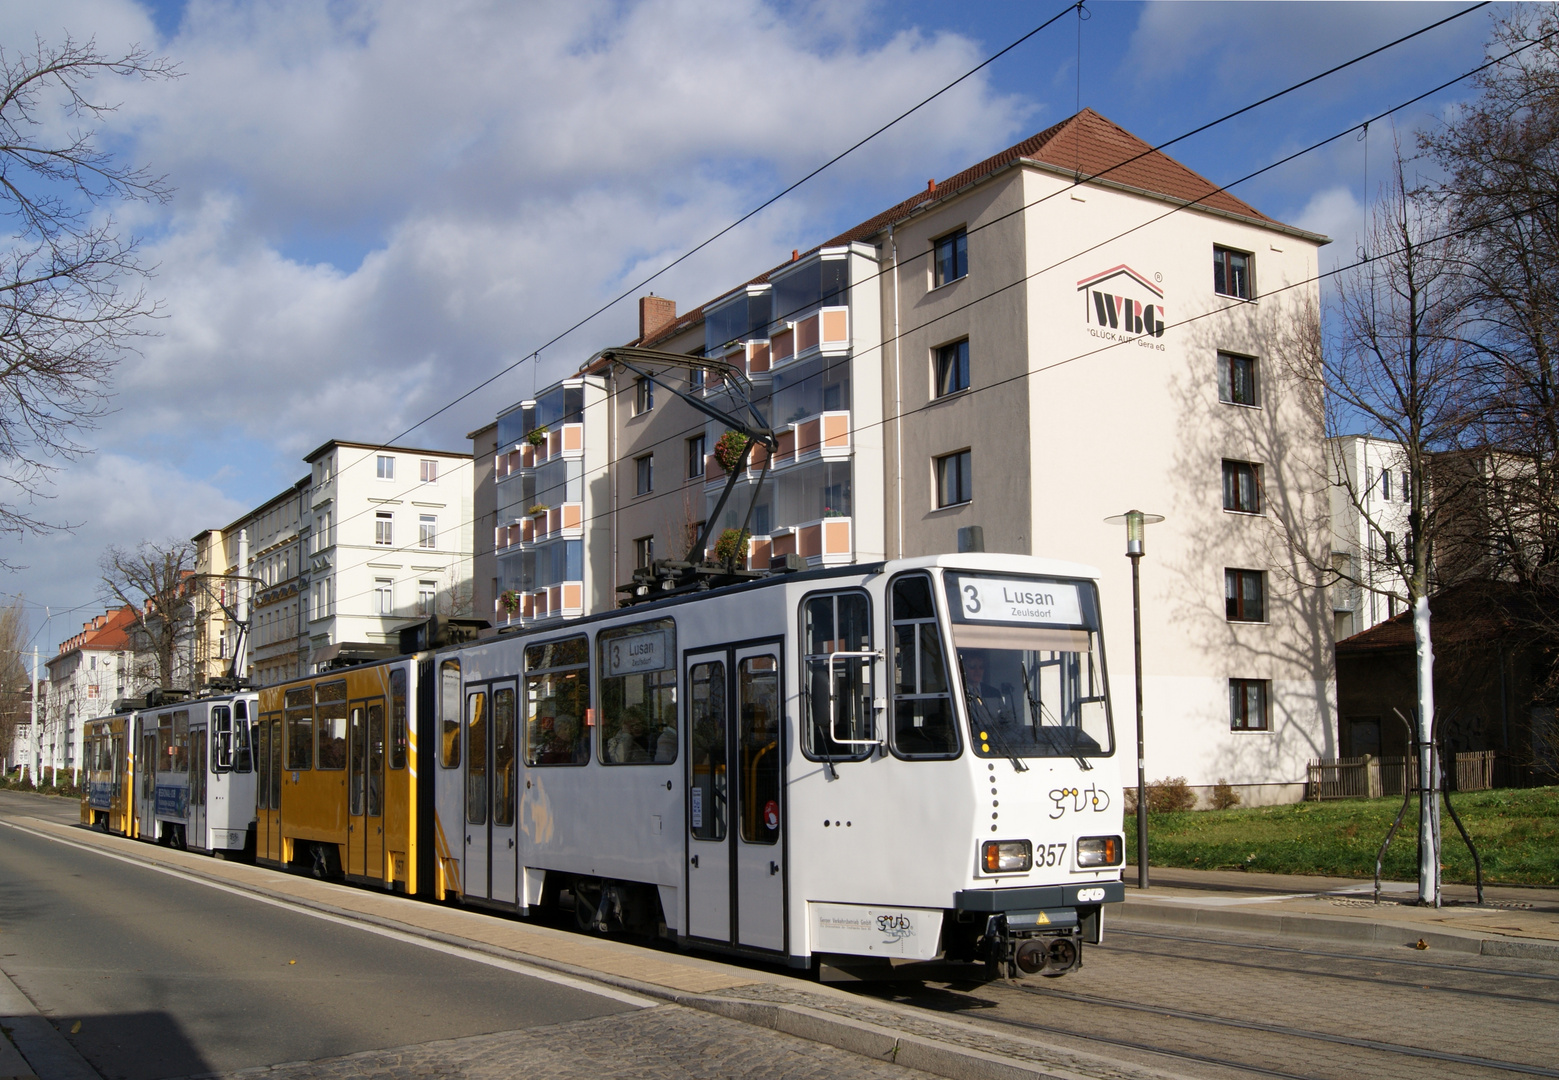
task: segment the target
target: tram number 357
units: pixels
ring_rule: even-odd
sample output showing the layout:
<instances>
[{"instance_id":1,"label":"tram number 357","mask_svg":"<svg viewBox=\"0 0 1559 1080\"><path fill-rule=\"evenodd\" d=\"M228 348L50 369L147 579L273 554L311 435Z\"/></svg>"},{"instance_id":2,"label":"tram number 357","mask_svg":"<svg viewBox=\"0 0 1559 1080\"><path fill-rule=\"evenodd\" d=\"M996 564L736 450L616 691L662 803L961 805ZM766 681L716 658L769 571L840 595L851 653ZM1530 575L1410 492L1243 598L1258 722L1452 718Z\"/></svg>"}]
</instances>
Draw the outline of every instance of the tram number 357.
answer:
<instances>
[{"instance_id":1,"label":"tram number 357","mask_svg":"<svg viewBox=\"0 0 1559 1080\"><path fill-rule=\"evenodd\" d=\"M1035 850L1035 866L1056 867L1061 865L1067 845L1065 842L1043 845Z\"/></svg>"}]
</instances>

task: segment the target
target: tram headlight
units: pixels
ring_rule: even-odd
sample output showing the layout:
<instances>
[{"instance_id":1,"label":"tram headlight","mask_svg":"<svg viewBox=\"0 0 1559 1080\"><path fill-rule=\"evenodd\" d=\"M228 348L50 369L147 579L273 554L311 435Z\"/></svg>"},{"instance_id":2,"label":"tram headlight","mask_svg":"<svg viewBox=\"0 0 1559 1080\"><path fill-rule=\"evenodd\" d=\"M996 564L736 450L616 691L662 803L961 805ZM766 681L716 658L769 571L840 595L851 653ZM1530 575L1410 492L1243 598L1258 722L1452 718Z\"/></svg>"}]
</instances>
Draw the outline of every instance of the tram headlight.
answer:
<instances>
[{"instance_id":1,"label":"tram headlight","mask_svg":"<svg viewBox=\"0 0 1559 1080\"><path fill-rule=\"evenodd\" d=\"M1076 859L1078 867L1096 867L1121 865L1123 857L1123 848L1120 836L1080 837L1076 847Z\"/></svg>"},{"instance_id":2,"label":"tram headlight","mask_svg":"<svg viewBox=\"0 0 1559 1080\"><path fill-rule=\"evenodd\" d=\"M1031 842L1027 840L986 841L982 846L982 865L987 873L1023 872L1032 869L1033 858Z\"/></svg>"}]
</instances>

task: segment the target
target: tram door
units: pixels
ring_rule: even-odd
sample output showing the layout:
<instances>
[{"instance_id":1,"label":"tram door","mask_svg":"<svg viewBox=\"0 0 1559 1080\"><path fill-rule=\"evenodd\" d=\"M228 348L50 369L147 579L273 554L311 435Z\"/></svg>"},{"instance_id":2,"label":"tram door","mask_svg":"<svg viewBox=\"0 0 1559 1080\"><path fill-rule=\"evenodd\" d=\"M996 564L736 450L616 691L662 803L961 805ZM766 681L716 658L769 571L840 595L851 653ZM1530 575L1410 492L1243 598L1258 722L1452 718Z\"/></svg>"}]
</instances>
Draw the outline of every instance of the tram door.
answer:
<instances>
[{"instance_id":1,"label":"tram door","mask_svg":"<svg viewBox=\"0 0 1559 1080\"><path fill-rule=\"evenodd\" d=\"M185 844L203 849L208 847L207 816L208 788L208 754L207 727L191 725L190 729L189 780Z\"/></svg>"},{"instance_id":2,"label":"tram door","mask_svg":"<svg viewBox=\"0 0 1559 1080\"><path fill-rule=\"evenodd\" d=\"M263 717L255 726L257 780L256 789L256 858L276 862L280 861L282 856L281 825L282 751L282 723L280 714L272 713Z\"/></svg>"},{"instance_id":3,"label":"tram door","mask_svg":"<svg viewBox=\"0 0 1559 1080\"><path fill-rule=\"evenodd\" d=\"M463 725L465 771L464 814L464 891L466 896L514 904L517 896L516 803L516 691L514 682L467 687Z\"/></svg>"},{"instance_id":4,"label":"tram door","mask_svg":"<svg viewBox=\"0 0 1559 1080\"><path fill-rule=\"evenodd\" d=\"M144 839L157 840L157 827L155 811L157 759L157 734L154 720L142 717L138 723L139 729L139 755L135 764L138 779L135 803L136 835Z\"/></svg>"},{"instance_id":5,"label":"tram door","mask_svg":"<svg viewBox=\"0 0 1559 1080\"><path fill-rule=\"evenodd\" d=\"M383 801L385 785L385 704L382 698L354 702L350 709L349 732L349 816L347 873L383 881L385 875Z\"/></svg>"},{"instance_id":6,"label":"tram door","mask_svg":"<svg viewBox=\"0 0 1559 1080\"><path fill-rule=\"evenodd\" d=\"M686 655L685 660L688 692L687 763L688 808L687 931L690 937L777 951L785 949L783 804L785 739L779 645L775 644Z\"/></svg>"}]
</instances>

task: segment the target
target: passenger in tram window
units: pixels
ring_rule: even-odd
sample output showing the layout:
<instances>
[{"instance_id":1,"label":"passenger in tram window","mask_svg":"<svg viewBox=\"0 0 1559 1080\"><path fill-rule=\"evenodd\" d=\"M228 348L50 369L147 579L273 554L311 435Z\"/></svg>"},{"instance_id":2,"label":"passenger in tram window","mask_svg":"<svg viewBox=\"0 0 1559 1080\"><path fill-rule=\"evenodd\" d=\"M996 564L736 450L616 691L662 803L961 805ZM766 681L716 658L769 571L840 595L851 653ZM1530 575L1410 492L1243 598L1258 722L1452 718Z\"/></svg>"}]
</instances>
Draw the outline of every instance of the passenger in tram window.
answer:
<instances>
[{"instance_id":1,"label":"passenger in tram window","mask_svg":"<svg viewBox=\"0 0 1559 1080\"><path fill-rule=\"evenodd\" d=\"M674 726L666 726L661 729L656 745L654 761L658 763L667 763L672 762L676 759L677 751L677 734Z\"/></svg>"}]
</instances>

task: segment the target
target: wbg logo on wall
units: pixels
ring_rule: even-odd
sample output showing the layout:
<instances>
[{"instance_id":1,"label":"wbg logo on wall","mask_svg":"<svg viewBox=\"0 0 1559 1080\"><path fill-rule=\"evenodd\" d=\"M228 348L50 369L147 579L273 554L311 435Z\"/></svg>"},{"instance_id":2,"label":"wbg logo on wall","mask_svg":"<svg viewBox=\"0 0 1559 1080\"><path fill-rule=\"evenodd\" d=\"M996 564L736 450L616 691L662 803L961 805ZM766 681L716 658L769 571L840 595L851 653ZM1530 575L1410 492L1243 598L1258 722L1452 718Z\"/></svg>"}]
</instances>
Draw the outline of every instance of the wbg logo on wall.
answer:
<instances>
[{"instance_id":1,"label":"wbg logo on wall","mask_svg":"<svg viewBox=\"0 0 1559 1080\"><path fill-rule=\"evenodd\" d=\"M1166 316L1163 302L1164 292L1152 281L1123 264L1079 281L1077 287L1085 302L1085 318L1090 335L1108 341L1136 340L1138 345L1163 351L1164 346L1156 340L1164 337Z\"/></svg>"}]
</instances>

